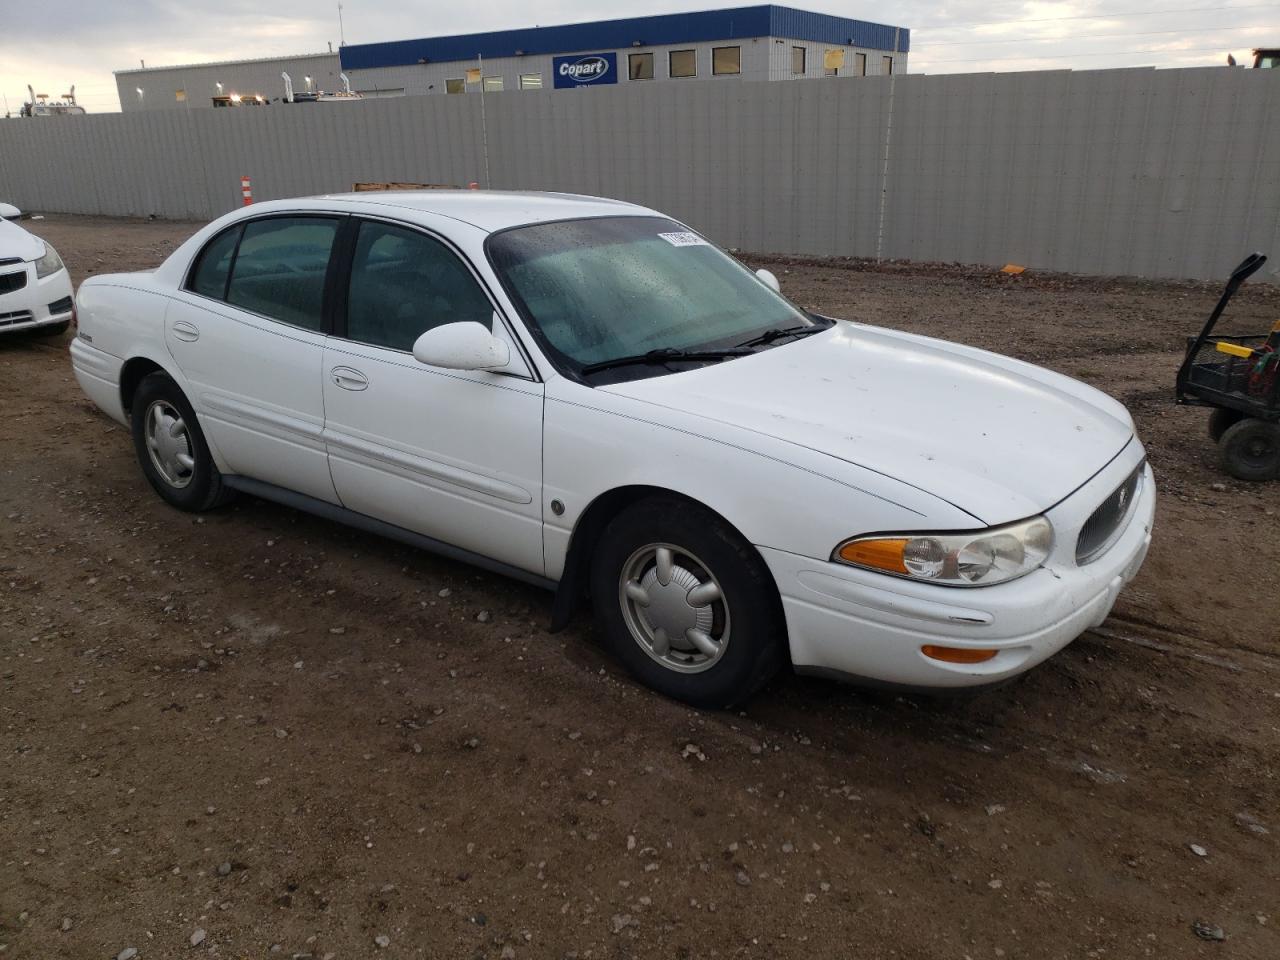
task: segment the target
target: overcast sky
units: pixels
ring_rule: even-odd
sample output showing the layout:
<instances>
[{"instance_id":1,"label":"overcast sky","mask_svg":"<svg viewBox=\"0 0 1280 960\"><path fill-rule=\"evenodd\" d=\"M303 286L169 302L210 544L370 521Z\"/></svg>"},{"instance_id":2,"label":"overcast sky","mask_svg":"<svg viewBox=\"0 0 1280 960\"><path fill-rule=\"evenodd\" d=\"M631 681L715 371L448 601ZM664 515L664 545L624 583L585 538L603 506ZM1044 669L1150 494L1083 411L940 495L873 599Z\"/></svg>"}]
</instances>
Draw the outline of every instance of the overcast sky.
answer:
<instances>
[{"instance_id":1,"label":"overcast sky","mask_svg":"<svg viewBox=\"0 0 1280 960\"><path fill-rule=\"evenodd\" d=\"M1244 64L1254 46L1280 46L1280 2L1193 0L980 0L957 0L945 3L905 0L893 5L817 0L794 0L793 6L911 28L910 73L943 73L1152 65L1162 67L1224 64L1229 50ZM137 66L144 58L149 66L315 52L340 42L337 2L273 3L260 0L223 0L202 4L186 0L60 0L46 5L25 0L0 0L6 15L0 38L0 90L15 115L29 84L55 97L75 83L80 102L92 113L119 109L112 70ZM747 5L745 0L616 0L608 3L572 3L567 0L493 0L481 5L420 0L343 0L345 41L359 43L618 17Z\"/></svg>"}]
</instances>

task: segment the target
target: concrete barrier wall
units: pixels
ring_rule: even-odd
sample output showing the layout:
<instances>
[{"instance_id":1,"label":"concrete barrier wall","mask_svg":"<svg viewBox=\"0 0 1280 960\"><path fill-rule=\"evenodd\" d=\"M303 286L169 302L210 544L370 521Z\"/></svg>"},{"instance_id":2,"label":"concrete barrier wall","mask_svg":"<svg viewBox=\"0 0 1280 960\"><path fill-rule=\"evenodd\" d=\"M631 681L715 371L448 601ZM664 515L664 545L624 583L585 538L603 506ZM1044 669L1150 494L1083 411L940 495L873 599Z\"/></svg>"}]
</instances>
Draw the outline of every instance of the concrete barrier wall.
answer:
<instances>
[{"instance_id":1,"label":"concrete barrier wall","mask_svg":"<svg viewBox=\"0 0 1280 960\"><path fill-rule=\"evenodd\" d=\"M406 181L581 192L649 204L689 223L724 246L764 252L1023 265L1092 274L1219 278L1254 248L1276 254L1267 278L1280 276L1280 71L1201 68L821 79L749 84L707 80L577 91L516 91L480 96L425 96L360 102L0 121L0 197L34 211L208 219L238 205L240 174L250 174L258 200L345 190L355 181Z\"/></svg>"}]
</instances>

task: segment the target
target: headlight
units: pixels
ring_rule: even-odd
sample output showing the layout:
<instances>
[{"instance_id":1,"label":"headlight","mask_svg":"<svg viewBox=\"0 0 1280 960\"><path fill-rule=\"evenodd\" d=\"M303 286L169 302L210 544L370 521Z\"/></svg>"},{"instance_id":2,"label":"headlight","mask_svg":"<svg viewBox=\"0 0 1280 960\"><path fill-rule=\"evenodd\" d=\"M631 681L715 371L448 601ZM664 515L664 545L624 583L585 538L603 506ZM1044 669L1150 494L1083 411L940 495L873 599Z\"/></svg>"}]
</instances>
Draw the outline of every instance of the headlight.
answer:
<instances>
[{"instance_id":1,"label":"headlight","mask_svg":"<svg viewBox=\"0 0 1280 960\"><path fill-rule=\"evenodd\" d=\"M44 255L35 263L38 280L52 275L65 268L63 262L54 248L46 243Z\"/></svg>"},{"instance_id":2,"label":"headlight","mask_svg":"<svg viewBox=\"0 0 1280 960\"><path fill-rule=\"evenodd\" d=\"M906 578L959 587L984 586L1013 580L1033 571L1048 557L1053 541L1053 527L1045 517L1037 517L1023 522L976 532L962 533L882 535L853 538L839 545L833 553L833 560Z\"/></svg>"}]
</instances>

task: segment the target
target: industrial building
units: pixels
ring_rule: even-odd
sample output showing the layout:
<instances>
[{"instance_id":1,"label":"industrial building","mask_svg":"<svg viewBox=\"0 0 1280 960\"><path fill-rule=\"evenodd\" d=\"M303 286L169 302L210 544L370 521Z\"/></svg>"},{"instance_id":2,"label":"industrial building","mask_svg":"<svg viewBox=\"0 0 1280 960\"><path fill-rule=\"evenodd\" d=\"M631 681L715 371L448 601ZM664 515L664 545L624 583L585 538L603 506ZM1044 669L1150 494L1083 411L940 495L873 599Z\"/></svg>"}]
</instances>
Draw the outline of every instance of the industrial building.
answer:
<instances>
[{"instance_id":1,"label":"industrial building","mask_svg":"<svg viewBox=\"0 0 1280 960\"><path fill-rule=\"evenodd\" d=\"M341 89L339 53L327 52L294 56L214 62L179 66L146 67L114 71L122 110L126 112L214 107L216 101L228 102L231 97L250 98L261 96L264 101L280 98L283 94L282 73L287 72L294 78L297 89L304 90L308 76L315 89Z\"/></svg>"},{"instance_id":2,"label":"industrial building","mask_svg":"<svg viewBox=\"0 0 1280 960\"><path fill-rule=\"evenodd\" d=\"M123 111L221 106L233 94L239 103L277 100L284 94L281 73L290 73L295 90L339 90L344 72L355 91L371 97L614 87L628 83L708 78L723 82L750 80L772 81L829 76L872 76L906 72L910 37L909 29L773 5L758 6L344 46L336 53L172 67L142 68L115 72Z\"/></svg>"}]
</instances>

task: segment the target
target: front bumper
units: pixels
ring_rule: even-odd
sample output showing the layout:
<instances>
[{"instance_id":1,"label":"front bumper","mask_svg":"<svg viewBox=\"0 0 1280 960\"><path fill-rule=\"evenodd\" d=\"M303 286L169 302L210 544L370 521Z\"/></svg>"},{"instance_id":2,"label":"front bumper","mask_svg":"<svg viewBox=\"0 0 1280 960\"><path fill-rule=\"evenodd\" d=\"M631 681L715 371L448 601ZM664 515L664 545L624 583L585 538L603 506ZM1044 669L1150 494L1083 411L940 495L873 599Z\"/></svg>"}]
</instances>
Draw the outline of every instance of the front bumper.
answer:
<instances>
[{"instance_id":1,"label":"front bumper","mask_svg":"<svg viewBox=\"0 0 1280 960\"><path fill-rule=\"evenodd\" d=\"M996 586L964 589L911 581L768 548L759 548L780 589L788 629L792 661L798 671L840 675L892 685L928 689L982 686L1000 682L1034 667L1108 616L1122 588L1136 575L1150 546L1156 496L1151 470L1147 467L1121 534L1103 554L1084 566L1076 565L1074 555L1077 533L1090 514L1140 463L1144 454L1136 438L1116 460L1069 498L1046 513L1055 528L1055 548L1043 567L1021 578ZM920 649L925 644L999 650L995 657L979 664L955 664L927 658Z\"/></svg>"},{"instance_id":2,"label":"front bumper","mask_svg":"<svg viewBox=\"0 0 1280 960\"><path fill-rule=\"evenodd\" d=\"M66 268L44 278L37 278L34 263L19 264L0 268L0 273L11 274L25 271L26 281L22 288L8 293L0 294L0 335L68 321L73 316L72 285Z\"/></svg>"}]
</instances>

